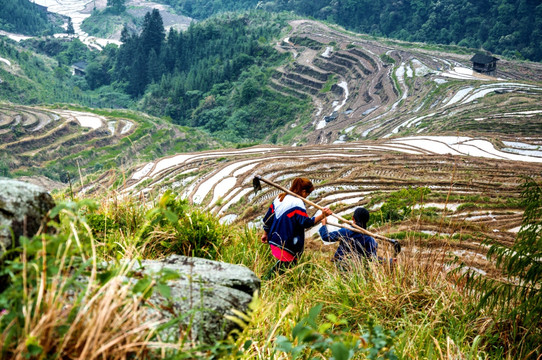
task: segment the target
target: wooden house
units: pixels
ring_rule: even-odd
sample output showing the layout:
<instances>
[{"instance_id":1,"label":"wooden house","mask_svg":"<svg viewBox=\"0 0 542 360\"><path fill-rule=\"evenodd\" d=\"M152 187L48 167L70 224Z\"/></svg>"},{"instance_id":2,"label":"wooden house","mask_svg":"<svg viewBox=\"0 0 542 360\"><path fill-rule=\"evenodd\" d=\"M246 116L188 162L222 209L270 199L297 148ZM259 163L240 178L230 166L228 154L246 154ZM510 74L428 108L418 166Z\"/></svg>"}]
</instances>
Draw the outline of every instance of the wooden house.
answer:
<instances>
[{"instance_id":1,"label":"wooden house","mask_svg":"<svg viewBox=\"0 0 542 360\"><path fill-rule=\"evenodd\" d=\"M473 70L477 72L493 76L496 72L496 64L499 59L489 55L479 54L475 54L471 59L473 66Z\"/></svg>"},{"instance_id":2,"label":"wooden house","mask_svg":"<svg viewBox=\"0 0 542 360\"><path fill-rule=\"evenodd\" d=\"M81 62L74 63L72 66L72 75L83 76L85 76L86 72L87 63L83 61L79 61Z\"/></svg>"}]
</instances>

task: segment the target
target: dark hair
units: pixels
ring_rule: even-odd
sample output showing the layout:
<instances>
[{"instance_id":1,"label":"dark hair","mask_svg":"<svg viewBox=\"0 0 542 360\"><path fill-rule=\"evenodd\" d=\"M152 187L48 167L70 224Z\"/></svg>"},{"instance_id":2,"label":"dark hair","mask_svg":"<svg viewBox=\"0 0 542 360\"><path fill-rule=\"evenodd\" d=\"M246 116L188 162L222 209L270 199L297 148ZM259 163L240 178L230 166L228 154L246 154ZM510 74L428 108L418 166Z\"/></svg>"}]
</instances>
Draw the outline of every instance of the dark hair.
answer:
<instances>
[{"instance_id":1,"label":"dark hair","mask_svg":"<svg viewBox=\"0 0 542 360\"><path fill-rule=\"evenodd\" d=\"M290 192L291 191L296 194L301 196L303 190L310 194L314 189L314 187L311 181L307 178L299 178L299 177L294 179L290 188ZM279 200L282 201L286 195L286 193L281 193L279 196Z\"/></svg>"},{"instance_id":2,"label":"dark hair","mask_svg":"<svg viewBox=\"0 0 542 360\"><path fill-rule=\"evenodd\" d=\"M353 218L356 224L361 227L365 229L366 229L370 216L368 210L362 207L359 207L355 209L353 216Z\"/></svg>"}]
</instances>

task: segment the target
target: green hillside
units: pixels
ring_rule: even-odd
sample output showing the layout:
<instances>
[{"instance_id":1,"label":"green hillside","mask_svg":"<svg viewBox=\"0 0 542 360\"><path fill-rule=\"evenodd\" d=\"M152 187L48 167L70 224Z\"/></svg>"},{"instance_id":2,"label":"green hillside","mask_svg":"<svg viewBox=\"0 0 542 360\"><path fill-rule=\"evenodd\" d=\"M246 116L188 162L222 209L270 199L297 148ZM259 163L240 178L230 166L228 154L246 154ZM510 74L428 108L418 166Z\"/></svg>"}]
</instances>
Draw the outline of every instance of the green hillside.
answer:
<instances>
[{"instance_id":1,"label":"green hillside","mask_svg":"<svg viewBox=\"0 0 542 360\"><path fill-rule=\"evenodd\" d=\"M486 50L507 56L542 61L542 6L539 2L524 0L501 0L489 2L480 0L411 0L403 1L381 0L363 0L333 1L329 0L309 1L288 0L280 1L261 1L251 0L239 1L165 0L165 2L187 15L200 20L221 12L257 8L273 11L292 11L302 16L308 16L338 24L357 32L411 41L446 44L457 44L474 48L482 47Z\"/></svg>"},{"instance_id":2,"label":"green hillside","mask_svg":"<svg viewBox=\"0 0 542 360\"><path fill-rule=\"evenodd\" d=\"M245 266L262 277L274 263L267 244L262 244L258 230L242 225L223 225L214 216L167 191L154 202L138 197L123 197L107 188L107 196L72 200L69 193L59 196L58 222L51 222L58 232L37 236L12 251L17 257L0 268L10 279L0 297L0 337L2 358L40 359L45 352L49 357L66 358L85 354L87 358L128 359L222 359L226 360L301 359L478 359L537 358L541 355L540 284L540 212L542 208L541 183L527 183L519 201L454 196L453 201L477 201L503 206L499 224L506 227L505 214L512 207L519 210L527 209L524 220L513 218L525 225L514 245L503 241L501 234L491 231L492 221L467 224L475 203L457 209L457 214L438 214L433 207L422 208L424 194L434 201L428 188L406 189L381 196L382 208L399 216L385 221L377 230L379 234L400 235L388 231L402 225L411 229L401 233L402 252L393 267L381 262L351 259L344 269L332 263L333 247L322 245L319 239L307 239L306 250L298 263L283 274L263 282L247 314L235 313L240 329L225 340L206 343L192 340L187 346L191 331L177 321L157 322L148 313L157 306L150 294L160 294L173 304L178 300L170 295L171 281L179 274L164 271L156 281L139 271L130 271L125 262L147 259L162 259L172 254L196 255ZM464 230L469 230L476 236L494 234L488 245L506 270L507 278L480 276L479 259L485 257L473 252L483 247ZM168 304L164 309L180 319L200 313L199 303L189 312L180 312ZM477 185L489 187L496 166L494 162L483 169L483 181ZM462 177L481 169L482 163L466 164L459 171ZM420 222L434 225L433 232L414 232ZM266 206L246 207L247 212L265 212ZM468 256L471 262L452 261L455 254ZM448 163L440 175L445 179L455 164ZM390 156L399 172L405 160ZM520 183L509 184L507 188L517 195ZM379 251L385 258L390 256L386 246L380 245ZM32 317L26 316L28 307L33 309ZM457 236L447 237L447 231L454 231ZM441 201L449 203L444 190ZM126 280L128 276L136 278L132 283ZM322 181L316 189L327 187ZM441 158L431 166L440 166ZM529 169L522 166L518 173Z\"/></svg>"},{"instance_id":3,"label":"green hillside","mask_svg":"<svg viewBox=\"0 0 542 360\"><path fill-rule=\"evenodd\" d=\"M77 39L34 38L19 43L0 37L0 177L45 177L61 182L53 195L58 205L36 237L3 242L0 257L0 359L215 360L417 359L438 360L542 359L542 64L518 59L540 53L540 7L535 0L499 0L483 7L482 1L365 0L265 1L170 1L178 9L201 19L184 31L165 31L159 11L147 12L139 24L141 32L125 25L121 46L109 45L99 52ZM178 310L177 301L208 292L208 287L191 288L173 299L171 281L181 275L163 269L153 278L124 264L164 259L173 254L195 256L242 265L262 279L276 263L268 244L262 242L262 217L281 190L262 180L262 190L254 191L255 174L287 188L297 176L309 178L316 188L306 198L349 220L360 205L369 210L368 228L377 240L376 258L352 258L338 265L333 257L338 245L322 243L318 224L306 231L299 259L282 274L263 280L246 314L233 311L231 319L240 327L224 340L205 343L192 325L206 308L202 301L190 301L190 310ZM495 71L483 74L473 71L471 57L483 47L518 58L500 57ZM423 37L443 45L388 39L380 34L413 40ZM346 226L347 221L329 218L330 231ZM397 240L403 247L399 253L381 235ZM317 215L317 206L306 204L307 216ZM0 215L13 217L12 209L5 210L1 198ZM352 32L334 23L338 22L371 35ZM276 9L294 11L327 21L316 20ZM230 301L227 309L238 309L238 301ZM172 319L155 316L157 308ZM71 73L76 62L83 73ZM114 24L102 16L98 24ZM527 25L514 20L519 13Z\"/></svg>"},{"instance_id":4,"label":"green hillside","mask_svg":"<svg viewBox=\"0 0 542 360\"><path fill-rule=\"evenodd\" d=\"M138 102L137 108L154 115L169 117L176 124L201 127L228 141L240 142L268 139L273 132L294 119L307 119L307 112L310 108L308 98L299 98L270 89L267 85L273 73L272 69L288 60L287 54L282 54L273 49L273 41L286 26L287 16L259 12L223 15L189 27L187 31L179 32L172 30L166 36L161 17L157 10L146 14L141 34L131 34L125 29L123 33L124 44L117 50L110 52L90 63L86 78L92 89L100 90L105 86L121 85L124 91Z\"/></svg>"},{"instance_id":5,"label":"green hillside","mask_svg":"<svg viewBox=\"0 0 542 360\"><path fill-rule=\"evenodd\" d=\"M55 20L57 16L46 12L43 7L26 0L2 0L0 3L0 30L29 35L35 35L52 34L56 32L62 32L63 30Z\"/></svg>"},{"instance_id":6,"label":"green hillside","mask_svg":"<svg viewBox=\"0 0 542 360\"><path fill-rule=\"evenodd\" d=\"M103 89L100 97L89 93L87 83L83 77L72 76L71 64L81 61L85 61L91 56L97 56L99 53L93 53L80 41L76 39L31 39L24 41L20 44L8 39L0 38L0 56L8 61L11 65L4 63L0 68L0 100L8 101L18 104L59 103L76 103L86 105L111 107L128 106L130 102L129 97L118 94L114 96L108 96L109 91Z\"/></svg>"}]
</instances>

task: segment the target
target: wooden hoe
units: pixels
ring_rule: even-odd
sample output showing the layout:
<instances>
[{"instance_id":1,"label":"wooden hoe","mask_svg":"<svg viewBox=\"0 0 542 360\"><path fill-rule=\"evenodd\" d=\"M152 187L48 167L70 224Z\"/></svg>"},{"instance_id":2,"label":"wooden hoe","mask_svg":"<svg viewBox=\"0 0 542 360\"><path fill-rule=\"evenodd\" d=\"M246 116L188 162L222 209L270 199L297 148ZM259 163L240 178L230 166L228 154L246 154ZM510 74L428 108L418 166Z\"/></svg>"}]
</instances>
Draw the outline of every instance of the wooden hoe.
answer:
<instances>
[{"instance_id":1,"label":"wooden hoe","mask_svg":"<svg viewBox=\"0 0 542 360\"><path fill-rule=\"evenodd\" d=\"M396 255L401 252L401 245L397 240L385 237L381 235L375 234L357 225L352 221L346 219L339 215L333 213L329 216L332 216L341 221L351 226L349 227L343 226L339 224L333 224L333 226L343 227L352 231L371 236L376 239L382 240L392 244ZM254 176L253 183L254 190L256 193L263 188L261 188L261 181L262 181L288 194L296 197L302 200L307 204L316 208L323 211L323 207L277 184L258 175Z\"/></svg>"}]
</instances>

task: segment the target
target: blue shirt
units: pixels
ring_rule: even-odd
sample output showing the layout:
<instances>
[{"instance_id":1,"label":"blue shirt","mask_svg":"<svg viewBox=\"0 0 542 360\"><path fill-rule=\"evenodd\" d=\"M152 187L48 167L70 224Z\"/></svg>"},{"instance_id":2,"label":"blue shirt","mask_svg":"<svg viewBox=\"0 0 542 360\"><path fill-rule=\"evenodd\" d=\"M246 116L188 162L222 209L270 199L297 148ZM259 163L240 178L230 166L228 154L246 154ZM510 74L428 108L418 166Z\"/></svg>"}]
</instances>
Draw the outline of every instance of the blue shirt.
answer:
<instances>
[{"instance_id":1,"label":"blue shirt","mask_svg":"<svg viewBox=\"0 0 542 360\"><path fill-rule=\"evenodd\" d=\"M329 233L327 227L328 226L323 226L319 229L319 233L323 241L328 242L333 242L340 241L340 244L334 256L335 260L341 260L349 254L357 255L357 256L365 258L377 258L377 249L378 245L373 237L346 229L342 229Z\"/></svg>"}]
</instances>

